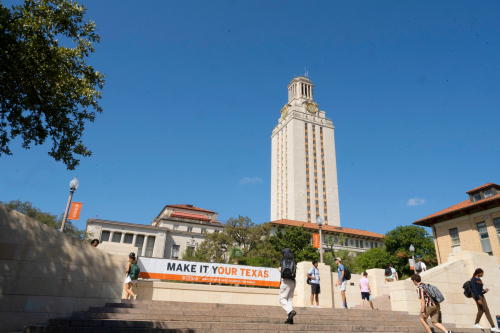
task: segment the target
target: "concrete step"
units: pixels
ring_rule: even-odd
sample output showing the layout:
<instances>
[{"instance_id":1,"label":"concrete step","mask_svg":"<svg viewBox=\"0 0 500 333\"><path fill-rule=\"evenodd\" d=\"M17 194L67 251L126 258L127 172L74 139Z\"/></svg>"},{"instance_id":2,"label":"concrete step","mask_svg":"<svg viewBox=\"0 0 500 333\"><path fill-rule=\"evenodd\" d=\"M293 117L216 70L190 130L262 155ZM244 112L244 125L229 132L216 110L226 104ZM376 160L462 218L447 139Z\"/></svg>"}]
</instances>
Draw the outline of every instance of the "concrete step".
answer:
<instances>
[{"instance_id":1,"label":"concrete step","mask_svg":"<svg viewBox=\"0 0 500 333\"><path fill-rule=\"evenodd\" d=\"M385 295L383 295L376 297L372 298L372 301L374 308L379 310L380 311L392 311L391 302L388 294ZM364 309L371 309L370 304L366 301L364 301ZM354 307L352 308L354 309L361 309L361 304L358 305Z\"/></svg>"},{"instance_id":2,"label":"concrete step","mask_svg":"<svg viewBox=\"0 0 500 333\"><path fill-rule=\"evenodd\" d=\"M280 324L261 324L233 325L207 322L209 323L194 323L179 325L179 323L163 323L156 328L130 327L129 325L117 326L70 327L43 327L37 326L25 328L24 333L128 333L232 333L255 333L259 332L280 333L290 333L291 331L316 333L337 332L341 332L352 333L356 332L391 333L399 332L416 333L424 333L425 331L421 325L413 327L381 327L374 329L365 326L351 325L325 326L327 325L300 325L296 324L292 325ZM456 333L486 333L486 330L470 329L452 329Z\"/></svg>"}]
</instances>

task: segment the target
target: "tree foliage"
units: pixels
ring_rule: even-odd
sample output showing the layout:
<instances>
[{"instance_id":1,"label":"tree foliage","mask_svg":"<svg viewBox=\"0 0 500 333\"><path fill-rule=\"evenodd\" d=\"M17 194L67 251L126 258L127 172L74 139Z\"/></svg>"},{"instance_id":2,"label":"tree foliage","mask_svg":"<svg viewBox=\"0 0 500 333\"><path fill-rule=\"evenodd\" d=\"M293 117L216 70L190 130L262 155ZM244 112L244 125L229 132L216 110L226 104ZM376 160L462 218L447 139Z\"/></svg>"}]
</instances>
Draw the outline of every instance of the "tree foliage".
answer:
<instances>
[{"instance_id":1,"label":"tree foliage","mask_svg":"<svg viewBox=\"0 0 500 333\"><path fill-rule=\"evenodd\" d=\"M212 261L220 263L227 263L230 258L230 248L235 247L239 248L242 252L242 256L239 257L239 262L245 262L245 258L249 255L253 257L262 256L262 257L273 258L277 256L274 249L266 243L270 236L271 227L268 225L256 225L247 217L238 216L238 218L230 218L226 223L223 230L218 233L213 232L208 234L203 242L197 246L194 251L185 251L182 256L184 260L208 262Z\"/></svg>"},{"instance_id":2,"label":"tree foliage","mask_svg":"<svg viewBox=\"0 0 500 333\"><path fill-rule=\"evenodd\" d=\"M17 211L23 214L40 222L58 230L61 228L63 217L63 213L59 217L55 214L43 212L38 208L34 207L32 203L28 201L24 202L18 199L19 200L12 200L8 202L4 202L0 201L0 204ZM84 230L79 229L68 219L65 225L64 233L65 233L79 240L83 241L90 242L93 235L92 233L88 233Z\"/></svg>"},{"instance_id":3,"label":"tree foliage","mask_svg":"<svg viewBox=\"0 0 500 333\"><path fill-rule=\"evenodd\" d=\"M275 235L270 237L269 241L274 247L276 251L281 255L283 248L289 247L293 253L294 257L297 262L306 261L319 260L320 257L318 249L314 248L311 239L312 235L302 227L295 227L285 226L285 228L277 228Z\"/></svg>"},{"instance_id":4,"label":"tree foliage","mask_svg":"<svg viewBox=\"0 0 500 333\"><path fill-rule=\"evenodd\" d=\"M22 137L22 148L29 149L32 144L41 145L49 138L52 142L52 148L48 154L57 161L61 161L72 171L80 162L75 156L90 156L92 152L83 145L81 139L86 121L94 122L96 112L103 112L97 101L100 98L105 76L86 63L86 58L94 52L93 43L98 43L100 38L96 31L95 23L91 21L84 22L85 8L75 2L64 0L25 0L23 4L15 6L9 9L0 3L0 154L12 155L10 141L18 136Z\"/></svg>"},{"instance_id":5,"label":"tree foliage","mask_svg":"<svg viewBox=\"0 0 500 333\"><path fill-rule=\"evenodd\" d=\"M337 250L335 257L333 255L330 251L324 254L324 263L330 266L332 272L338 271L338 267L335 262L334 258L339 257L342 259L342 264L353 274L359 274L363 271L358 265L356 261L356 254L350 251L346 250Z\"/></svg>"},{"instance_id":6,"label":"tree foliage","mask_svg":"<svg viewBox=\"0 0 500 333\"><path fill-rule=\"evenodd\" d=\"M365 270L372 268L386 268L389 263L392 263L400 276L407 275L411 275L414 273L410 270L409 259L413 256L409 250L411 244L415 247L415 258L422 258L429 269L437 264L436 252L433 239L423 227L412 225L408 226L400 226L386 233L384 240L385 246L384 248L371 249L358 256L356 260L359 266Z\"/></svg>"}]
</instances>

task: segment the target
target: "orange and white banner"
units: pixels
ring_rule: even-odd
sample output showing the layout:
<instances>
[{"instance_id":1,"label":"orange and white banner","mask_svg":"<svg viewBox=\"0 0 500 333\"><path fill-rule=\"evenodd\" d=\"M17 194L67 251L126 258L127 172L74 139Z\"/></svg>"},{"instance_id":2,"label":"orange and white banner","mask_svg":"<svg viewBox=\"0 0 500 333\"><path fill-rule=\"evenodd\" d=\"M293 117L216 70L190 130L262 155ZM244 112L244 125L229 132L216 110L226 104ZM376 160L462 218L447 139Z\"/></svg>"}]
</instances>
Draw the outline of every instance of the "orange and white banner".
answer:
<instances>
[{"instance_id":1,"label":"orange and white banner","mask_svg":"<svg viewBox=\"0 0 500 333\"><path fill-rule=\"evenodd\" d=\"M280 287L280 274L277 268L258 267L238 265L196 262L177 260L148 258L138 257L138 263L141 270L140 275L141 278L172 280L199 282L207 282L229 284L233 284Z\"/></svg>"},{"instance_id":2,"label":"orange and white banner","mask_svg":"<svg viewBox=\"0 0 500 333\"><path fill-rule=\"evenodd\" d=\"M76 202L72 202L71 208L69 212L69 216L68 219L71 220L79 220L80 213L81 211L82 203Z\"/></svg>"},{"instance_id":3,"label":"orange and white banner","mask_svg":"<svg viewBox=\"0 0 500 333\"><path fill-rule=\"evenodd\" d=\"M313 247L316 248L320 248L320 238L319 234L313 234Z\"/></svg>"}]
</instances>

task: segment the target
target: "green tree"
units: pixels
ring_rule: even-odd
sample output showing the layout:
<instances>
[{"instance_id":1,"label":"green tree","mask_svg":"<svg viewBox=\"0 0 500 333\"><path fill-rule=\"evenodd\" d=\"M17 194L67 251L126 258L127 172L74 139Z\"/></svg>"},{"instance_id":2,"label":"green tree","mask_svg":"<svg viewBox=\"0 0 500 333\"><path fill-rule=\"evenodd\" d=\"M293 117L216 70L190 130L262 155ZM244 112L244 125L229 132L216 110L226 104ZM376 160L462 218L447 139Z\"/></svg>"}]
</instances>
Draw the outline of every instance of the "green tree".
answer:
<instances>
[{"instance_id":1,"label":"green tree","mask_svg":"<svg viewBox=\"0 0 500 333\"><path fill-rule=\"evenodd\" d=\"M8 9L0 3L0 154L12 155L9 145L11 140L18 136L22 137L22 148L29 149L32 144L41 145L49 138L53 144L49 154L57 161L61 161L72 171L80 162L75 156L91 156L91 151L84 146L81 140L86 121L94 122L96 112L102 113L102 109L97 101L101 96L105 76L86 63L86 58L94 52L93 43L98 43L100 38L96 31L95 23L91 21L84 22L85 7L72 1L64 0L26 0L21 4Z\"/></svg>"},{"instance_id":2,"label":"green tree","mask_svg":"<svg viewBox=\"0 0 500 333\"><path fill-rule=\"evenodd\" d=\"M410 225L408 226L400 226L386 233L385 237L384 237L385 249L392 257L393 263L400 276L405 275L412 275L413 273L410 269L408 258L411 258L411 253L409 250L411 243L415 248L415 258L422 258L425 262L429 269L437 264L436 254L433 237L428 234L424 227Z\"/></svg>"},{"instance_id":3,"label":"green tree","mask_svg":"<svg viewBox=\"0 0 500 333\"><path fill-rule=\"evenodd\" d=\"M269 258L274 261L277 256L274 249L266 243L270 236L271 227L268 225L256 225L247 217L238 216L238 218L229 218L221 232L217 233L209 233L201 244L193 251L184 251L182 258L186 260L208 262L212 260L219 263L227 263L230 258L229 251L231 247L236 246L242 251L242 255L239 260L244 261L248 256L252 257L263 256Z\"/></svg>"},{"instance_id":4,"label":"green tree","mask_svg":"<svg viewBox=\"0 0 500 333\"><path fill-rule=\"evenodd\" d=\"M278 227L275 234L269 238L269 242L273 245L276 251L281 255L283 248L289 247L293 254L296 262L318 260L320 258L318 249L314 248L311 241L312 234L301 227L295 227L285 226L285 228Z\"/></svg>"},{"instance_id":5,"label":"green tree","mask_svg":"<svg viewBox=\"0 0 500 333\"><path fill-rule=\"evenodd\" d=\"M337 245L344 244L347 238L343 233L338 234L340 235L326 235L324 236L325 242L324 242L328 249L324 252L330 252L332 255L332 257L335 257L335 251L334 246Z\"/></svg>"},{"instance_id":6,"label":"green tree","mask_svg":"<svg viewBox=\"0 0 500 333\"><path fill-rule=\"evenodd\" d=\"M28 201L24 202L17 200L12 200L8 202L4 202L0 201L0 204L17 211L27 216L58 230L60 229L62 224L63 214L58 217L57 215L49 213L43 212L38 208L34 207L32 203ZM81 241L90 242L93 236L93 233L88 233L84 230L79 229L73 224L72 224L71 220L67 220L65 227L64 233L65 233Z\"/></svg>"},{"instance_id":7,"label":"green tree","mask_svg":"<svg viewBox=\"0 0 500 333\"><path fill-rule=\"evenodd\" d=\"M350 251L346 250L336 250L336 256L334 257L331 252L324 253L324 263L330 266L332 272L338 271L338 267L335 262L334 258L337 257L342 258L342 264L353 274L359 274L363 271L358 265L356 261L356 254Z\"/></svg>"},{"instance_id":8,"label":"green tree","mask_svg":"<svg viewBox=\"0 0 500 333\"><path fill-rule=\"evenodd\" d=\"M362 271L369 269L376 268L386 268L391 263L396 262L395 256L391 255L385 248L372 248L356 257L356 262Z\"/></svg>"}]
</instances>

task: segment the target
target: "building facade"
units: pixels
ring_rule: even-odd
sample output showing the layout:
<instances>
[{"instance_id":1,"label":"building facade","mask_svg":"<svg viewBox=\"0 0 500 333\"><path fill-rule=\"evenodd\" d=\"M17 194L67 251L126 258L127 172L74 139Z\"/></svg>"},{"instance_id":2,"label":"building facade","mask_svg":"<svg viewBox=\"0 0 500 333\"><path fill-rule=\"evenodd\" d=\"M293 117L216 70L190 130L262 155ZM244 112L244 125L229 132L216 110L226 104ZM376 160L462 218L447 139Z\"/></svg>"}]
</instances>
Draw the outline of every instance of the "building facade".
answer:
<instances>
[{"instance_id":1,"label":"building facade","mask_svg":"<svg viewBox=\"0 0 500 333\"><path fill-rule=\"evenodd\" d=\"M97 219L87 219L87 232L91 232L94 238L100 239L99 248L109 253L125 255L133 252L142 257L148 257L172 259L181 259L183 253L190 248L195 249L204 239L208 233L219 232L223 229L223 225L217 221L217 213L212 211L188 205L166 205L158 216L149 224L137 224Z\"/></svg>"},{"instance_id":2,"label":"building facade","mask_svg":"<svg viewBox=\"0 0 500 333\"><path fill-rule=\"evenodd\" d=\"M355 255L360 254L372 248L381 247L385 246L383 239L384 235L368 231L327 225L322 225L322 237L321 244L324 252L333 249L334 251L341 250L346 250ZM319 234L319 226L315 223L306 223L299 221L284 219L285 220L280 220L269 222L274 228L290 226L293 227L302 227L312 233Z\"/></svg>"},{"instance_id":3,"label":"building facade","mask_svg":"<svg viewBox=\"0 0 500 333\"><path fill-rule=\"evenodd\" d=\"M317 217L321 215L327 225L340 226L339 205L334 130L333 121L325 117L325 112L320 110L313 97L313 83L309 78L302 76L293 79L288 86L288 101L281 110L281 117L277 126L272 130L271 193L271 221L287 219L305 222L315 222Z\"/></svg>"},{"instance_id":4,"label":"building facade","mask_svg":"<svg viewBox=\"0 0 500 333\"><path fill-rule=\"evenodd\" d=\"M483 252L496 257L500 264L500 185L489 183L465 192L470 197L464 201L433 214L414 222L414 224L432 228L438 261L441 264L447 262L450 254L465 251L472 251Z\"/></svg>"}]
</instances>

